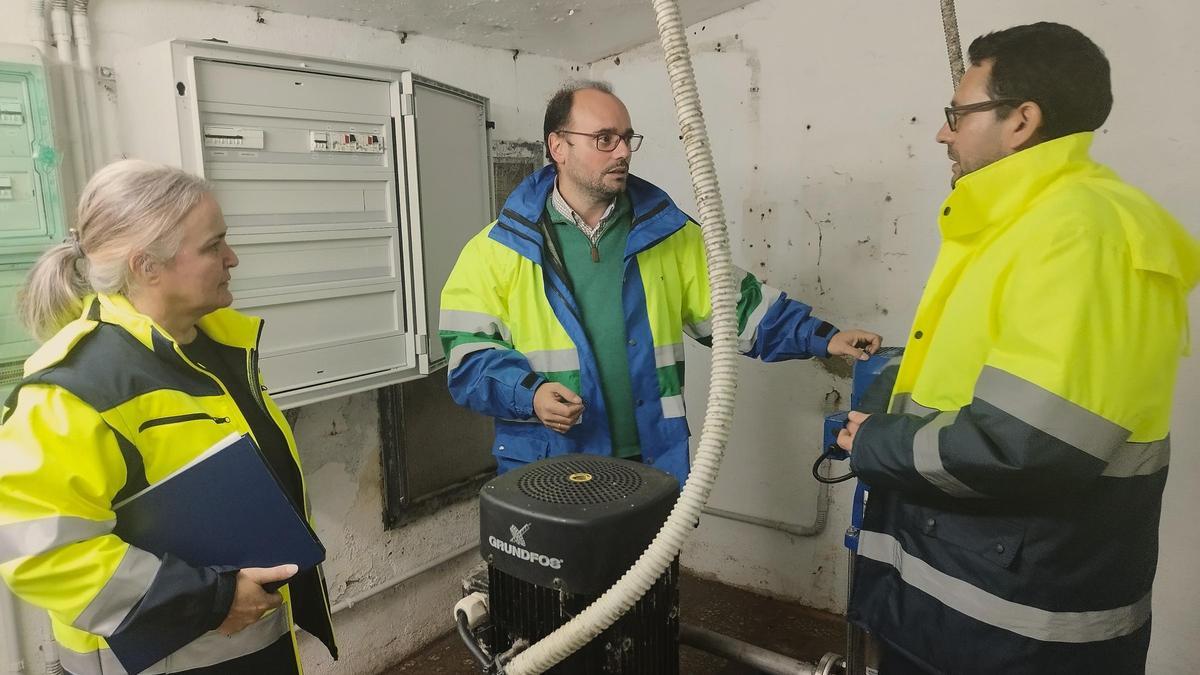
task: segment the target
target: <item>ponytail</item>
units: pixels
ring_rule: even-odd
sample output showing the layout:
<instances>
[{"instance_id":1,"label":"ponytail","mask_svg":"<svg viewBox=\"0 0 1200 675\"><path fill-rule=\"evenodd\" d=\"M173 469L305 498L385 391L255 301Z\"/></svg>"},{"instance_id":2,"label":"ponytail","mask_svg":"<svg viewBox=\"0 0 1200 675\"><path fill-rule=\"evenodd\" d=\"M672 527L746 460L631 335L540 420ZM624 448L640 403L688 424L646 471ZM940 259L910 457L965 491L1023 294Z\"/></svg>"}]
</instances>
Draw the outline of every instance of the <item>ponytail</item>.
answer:
<instances>
[{"instance_id":1,"label":"ponytail","mask_svg":"<svg viewBox=\"0 0 1200 675\"><path fill-rule=\"evenodd\" d=\"M85 275L80 273L80 266L87 264L86 258L79 255L81 251L75 242L68 241L53 246L38 259L28 275L25 285L18 294L18 312L22 322L32 335L40 341L45 341L72 320L78 317L82 309L82 298L92 291Z\"/></svg>"},{"instance_id":2,"label":"ponytail","mask_svg":"<svg viewBox=\"0 0 1200 675\"><path fill-rule=\"evenodd\" d=\"M212 187L203 179L176 168L137 160L120 160L100 169L88 182L81 195L75 225L67 240L47 250L32 268L18 296L19 316L29 332L43 342L81 314L83 298L93 292L116 294L128 292L130 283L130 262L138 256L164 263L173 259L181 244L183 233L180 222Z\"/></svg>"}]
</instances>

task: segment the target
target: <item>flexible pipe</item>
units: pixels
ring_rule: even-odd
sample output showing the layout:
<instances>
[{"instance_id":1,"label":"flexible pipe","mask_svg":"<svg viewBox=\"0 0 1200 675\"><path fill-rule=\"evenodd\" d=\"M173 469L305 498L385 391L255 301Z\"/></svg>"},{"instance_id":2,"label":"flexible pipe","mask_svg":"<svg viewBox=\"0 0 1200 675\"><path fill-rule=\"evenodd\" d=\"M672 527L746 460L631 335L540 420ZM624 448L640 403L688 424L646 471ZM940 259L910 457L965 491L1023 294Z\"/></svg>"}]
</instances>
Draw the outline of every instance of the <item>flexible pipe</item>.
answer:
<instances>
[{"instance_id":1,"label":"flexible pipe","mask_svg":"<svg viewBox=\"0 0 1200 675\"><path fill-rule=\"evenodd\" d=\"M89 167L90 159L85 154L83 139L83 131L78 104L78 96L71 42L71 23L67 8L67 0L54 0L51 12L51 23L65 95L64 102L70 134L71 162L77 192L82 189L90 172Z\"/></svg>"},{"instance_id":2,"label":"flexible pipe","mask_svg":"<svg viewBox=\"0 0 1200 675\"><path fill-rule=\"evenodd\" d=\"M23 662L21 654L20 637L16 621L16 610L14 600L9 590L4 584L0 583L0 619L3 623L0 627L0 673L14 675L23 672Z\"/></svg>"},{"instance_id":3,"label":"flexible pipe","mask_svg":"<svg viewBox=\"0 0 1200 675\"><path fill-rule=\"evenodd\" d=\"M576 617L513 659L504 672L510 675L525 675L545 672L605 630L639 600L680 552L683 543L692 532L713 486L732 424L737 366L735 306L738 297L732 279L732 262L719 188L680 12L676 0L652 0L699 211L709 273L712 313L712 378L698 451L683 491L659 533L637 562L605 593Z\"/></svg>"},{"instance_id":4,"label":"flexible pipe","mask_svg":"<svg viewBox=\"0 0 1200 675\"><path fill-rule=\"evenodd\" d=\"M51 637L41 644L41 649L43 653L45 675L65 675L65 671L58 657L57 644Z\"/></svg>"},{"instance_id":5,"label":"flexible pipe","mask_svg":"<svg viewBox=\"0 0 1200 675\"><path fill-rule=\"evenodd\" d=\"M99 112L99 101L97 93L96 71L92 52L88 11L88 0L74 0L71 16L75 43L78 55L78 62L81 79L79 84L83 94L82 102L84 123L90 132L88 145L90 165L94 169L104 165L108 149L103 147L105 135Z\"/></svg>"},{"instance_id":6,"label":"flexible pipe","mask_svg":"<svg viewBox=\"0 0 1200 675\"><path fill-rule=\"evenodd\" d=\"M494 661L486 654L480 646L471 630L467 616L464 611L460 610L455 613L457 627L460 638L468 650L480 666L490 672L492 671Z\"/></svg>"},{"instance_id":7,"label":"flexible pipe","mask_svg":"<svg viewBox=\"0 0 1200 675\"><path fill-rule=\"evenodd\" d=\"M953 87L957 89L965 70L954 0L940 0L940 8L944 31Z\"/></svg>"},{"instance_id":8,"label":"flexible pipe","mask_svg":"<svg viewBox=\"0 0 1200 675\"><path fill-rule=\"evenodd\" d=\"M753 667L755 671L770 675L817 675L818 671L815 665L792 658L701 627L681 622L679 639L681 643L744 665Z\"/></svg>"}]
</instances>

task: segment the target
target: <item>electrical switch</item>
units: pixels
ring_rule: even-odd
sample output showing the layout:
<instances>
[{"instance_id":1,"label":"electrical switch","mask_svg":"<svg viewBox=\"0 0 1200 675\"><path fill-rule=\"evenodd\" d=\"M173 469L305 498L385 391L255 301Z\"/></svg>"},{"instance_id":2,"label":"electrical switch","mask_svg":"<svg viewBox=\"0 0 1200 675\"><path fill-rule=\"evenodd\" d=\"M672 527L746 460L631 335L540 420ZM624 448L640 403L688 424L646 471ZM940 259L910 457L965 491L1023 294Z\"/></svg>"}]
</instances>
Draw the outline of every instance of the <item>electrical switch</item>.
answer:
<instances>
[{"instance_id":1,"label":"electrical switch","mask_svg":"<svg viewBox=\"0 0 1200 675\"><path fill-rule=\"evenodd\" d=\"M264 149L264 133L262 129L235 127L204 126L204 146L209 147L233 147L255 149Z\"/></svg>"},{"instance_id":2,"label":"electrical switch","mask_svg":"<svg viewBox=\"0 0 1200 675\"><path fill-rule=\"evenodd\" d=\"M0 125L24 125L24 111L21 102L8 100L6 101L0 101Z\"/></svg>"},{"instance_id":3,"label":"electrical switch","mask_svg":"<svg viewBox=\"0 0 1200 675\"><path fill-rule=\"evenodd\" d=\"M380 154L384 152L384 144L382 136L375 134L365 134L352 130L347 131L310 131L310 151L317 152L359 153Z\"/></svg>"}]
</instances>

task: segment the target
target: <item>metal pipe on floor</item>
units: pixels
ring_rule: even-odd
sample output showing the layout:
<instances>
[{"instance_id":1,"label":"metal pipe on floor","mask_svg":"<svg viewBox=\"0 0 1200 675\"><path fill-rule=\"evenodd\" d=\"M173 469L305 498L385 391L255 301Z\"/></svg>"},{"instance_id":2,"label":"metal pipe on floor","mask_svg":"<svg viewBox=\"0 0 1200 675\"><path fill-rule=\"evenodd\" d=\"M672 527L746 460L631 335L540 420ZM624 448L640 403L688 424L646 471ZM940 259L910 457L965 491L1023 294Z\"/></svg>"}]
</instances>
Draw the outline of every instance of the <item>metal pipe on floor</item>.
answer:
<instances>
[{"instance_id":1,"label":"metal pipe on floor","mask_svg":"<svg viewBox=\"0 0 1200 675\"><path fill-rule=\"evenodd\" d=\"M680 623L680 643L756 669L767 675L821 675L818 666L791 658L786 656L698 626L685 623Z\"/></svg>"}]
</instances>

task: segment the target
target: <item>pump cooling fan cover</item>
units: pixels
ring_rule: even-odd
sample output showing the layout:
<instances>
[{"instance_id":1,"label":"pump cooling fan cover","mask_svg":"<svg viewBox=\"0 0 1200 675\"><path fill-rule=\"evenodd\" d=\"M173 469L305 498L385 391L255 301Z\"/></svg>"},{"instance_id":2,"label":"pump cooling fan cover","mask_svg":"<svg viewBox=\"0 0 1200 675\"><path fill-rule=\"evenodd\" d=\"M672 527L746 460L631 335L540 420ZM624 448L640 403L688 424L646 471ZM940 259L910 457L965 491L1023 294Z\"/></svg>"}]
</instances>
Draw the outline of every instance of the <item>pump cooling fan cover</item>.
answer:
<instances>
[{"instance_id":1,"label":"pump cooling fan cover","mask_svg":"<svg viewBox=\"0 0 1200 675\"><path fill-rule=\"evenodd\" d=\"M520 637L534 643L584 609L623 574L640 555L663 524L678 494L678 483L671 475L640 463L600 456L575 454L545 459L498 476L481 489L481 554L488 563L492 653L504 652ZM678 565L677 560L624 617L579 651L548 673L673 675L678 672Z\"/></svg>"}]
</instances>

